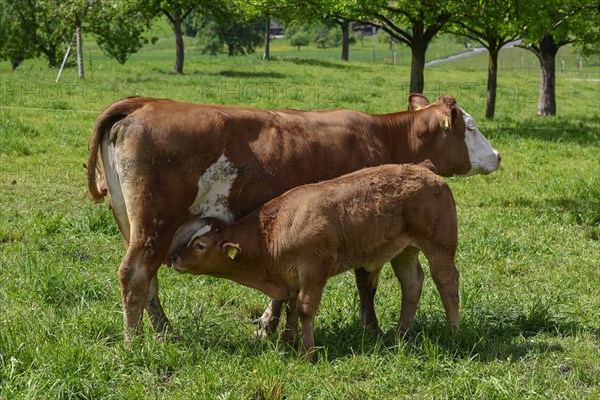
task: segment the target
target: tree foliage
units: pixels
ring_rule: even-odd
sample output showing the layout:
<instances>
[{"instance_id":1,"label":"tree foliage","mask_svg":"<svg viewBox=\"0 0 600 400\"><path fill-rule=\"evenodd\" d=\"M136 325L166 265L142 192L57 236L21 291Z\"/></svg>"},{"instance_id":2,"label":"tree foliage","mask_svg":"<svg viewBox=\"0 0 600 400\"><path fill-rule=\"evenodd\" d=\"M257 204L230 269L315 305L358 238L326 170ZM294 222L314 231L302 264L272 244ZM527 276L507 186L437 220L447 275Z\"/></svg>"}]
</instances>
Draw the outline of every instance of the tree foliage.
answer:
<instances>
[{"instance_id":1,"label":"tree foliage","mask_svg":"<svg viewBox=\"0 0 600 400\"><path fill-rule=\"evenodd\" d=\"M12 38L13 44L5 47L15 55L14 45L22 46L23 50L21 56L44 54L50 67L55 67L58 59L62 56L75 29L76 28L65 23L64 9L59 0L41 0L35 1L3 0L2 8L12 13L15 23L5 26L4 29L14 29L7 35Z\"/></svg>"},{"instance_id":2,"label":"tree foliage","mask_svg":"<svg viewBox=\"0 0 600 400\"><path fill-rule=\"evenodd\" d=\"M39 55L39 50L30 39L20 22L18 13L15 9L16 5L3 0L0 3L0 59L5 60L10 60L14 70L24 59L35 57Z\"/></svg>"},{"instance_id":3,"label":"tree foliage","mask_svg":"<svg viewBox=\"0 0 600 400\"><path fill-rule=\"evenodd\" d=\"M542 37L550 35L558 47L573 43L584 54L597 53L600 49L600 2L587 0L572 0L550 3L540 0L531 0L520 5L519 20L524 27L523 32L523 38L526 45L531 46L530 50L539 51L539 43Z\"/></svg>"},{"instance_id":4,"label":"tree foliage","mask_svg":"<svg viewBox=\"0 0 600 400\"><path fill-rule=\"evenodd\" d=\"M209 8L205 8L196 13L194 24L204 44L203 52L214 55L226 51L229 56L254 52L256 47L263 42L263 38L265 23L265 18L257 15L240 6L233 1L225 1L216 3Z\"/></svg>"},{"instance_id":5,"label":"tree foliage","mask_svg":"<svg viewBox=\"0 0 600 400\"><path fill-rule=\"evenodd\" d=\"M46 56L50 67L55 67L63 56L77 26L82 27L83 31L93 33L102 51L122 64L144 44L149 42L142 35L149 26L154 14L150 13L146 2L133 0L69 0L65 1L55 0L0 0L2 24L0 31L0 56L4 59L25 59L35 57L41 54Z\"/></svg>"},{"instance_id":6,"label":"tree foliage","mask_svg":"<svg viewBox=\"0 0 600 400\"><path fill-rule=\"evenodd\" d=\"M102 7L90 22L90 30L95 34L98 45L106 55L117 60L120 64L124 64L131 54L135 53L145 44L150 43L155 43L156 37L148 38L143 36L144 32L149 29L152 20L152 16L144 12L134 2L128 1L122 1L117 3L113 3L113 7Z\"/></svg>"},{"instance_id":7,"label":"tree foliage","mask_svg":"<svg viewBox=\"0 0 600 400\"><path fill-rule=\"evenodd\" d=\"M518 0L497 1L493 0L457 0L457 4L460 8L454 19L454 25L449 30L478 42L489 51L488 68L486 118L494 118L497 88L498 54L503 46L519 37L521 31L521 27L517 18L518 6ZM485 18L480 17L485 14Z\"/></svg>"},{"instance_id":8,"label":"tree foliage","mask_svg":"<svg viewBox=\"0 0 600 400\"><path fill-rule=\"evenodd\" d=\"M297 47L298 51L300 51L301 46L306 46L310 44L311 40L310 34L306 31L302 30L303 31L298 31L292 35L291 34L290 40L290 44L295 47Z\"/></svg>"},{"instance_id":9,"label":"tree foliage","mask_svg":"<svg viewBox=\"0 0 600 400\"><path fill-rule=\"evenodd\" d=\"M456 8L455 2L440 2L428 0L417 0L413 1L405 0L392 1L384 0L378 0L370 2L353 2L357 8L355 12L361 16L363 20L382 29L395 39L407 45L411 50L412 57L411 66L410 91L420 93L424 91L424 73L425 55L430 42L449 22Z\"/></svg>"}]
</instances>

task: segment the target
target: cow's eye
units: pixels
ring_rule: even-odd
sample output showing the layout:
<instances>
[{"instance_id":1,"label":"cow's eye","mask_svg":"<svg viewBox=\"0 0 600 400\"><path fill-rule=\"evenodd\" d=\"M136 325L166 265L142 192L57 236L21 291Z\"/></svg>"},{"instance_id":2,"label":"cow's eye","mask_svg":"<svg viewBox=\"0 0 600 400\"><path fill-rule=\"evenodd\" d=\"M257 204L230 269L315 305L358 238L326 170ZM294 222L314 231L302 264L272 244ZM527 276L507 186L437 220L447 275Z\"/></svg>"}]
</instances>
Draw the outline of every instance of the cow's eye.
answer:
<instances>
[{"instance_id":1,"label":"cow's eye","mask_svg":"<svg viewBox=\"0 0 600 400\"><path fill-rule=\"evenodd\" d=\"M475 127L474 125L469 125L468 127L467 125L467 130L471 132L474 132L476 128Z\"/></svg>"},{"instance_id":2,"label":"cow's eye","mask_svg":"<svg viewBox=\"0 0 600 400\"><path fill-rule=\"evenodd\" d=\"M198 250L202 251L206 249L206 246L201 242L197 242L196 245L197 250Z\"/></svg>"}]
</instances>

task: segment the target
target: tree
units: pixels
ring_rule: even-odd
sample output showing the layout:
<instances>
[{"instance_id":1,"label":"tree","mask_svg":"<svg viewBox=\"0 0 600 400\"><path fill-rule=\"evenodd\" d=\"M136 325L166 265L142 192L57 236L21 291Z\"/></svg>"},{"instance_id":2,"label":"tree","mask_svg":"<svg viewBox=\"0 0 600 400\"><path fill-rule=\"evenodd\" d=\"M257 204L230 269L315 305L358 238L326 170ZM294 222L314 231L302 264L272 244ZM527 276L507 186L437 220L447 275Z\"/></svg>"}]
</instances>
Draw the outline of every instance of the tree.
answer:
<instances>
[{"instance_id":1,"label":"tree","mask_svg":"<svg viewBox=\"0 0 600 400\"><path fill-rule=\"evenodd\" d=\"M385 31L393 38L407 45L411 50L412 57L411 64L410 91L414 93L422 93L424 89L424 75L425 57L428 46L432 39L444 28L451 18L454 2L437 2L429 0L401 0L395 1L380 0L371 2L363 8L363 21L371 24Z\"/></svg>"},{"instance_id":2,"label":"tree","mask_svg":"<svg viewBox=\"0 0 600 400\"><path fill-rule=\"evenodd\" d=\"M317 42L320 47L328 47L334 42L338 44L337 37L342 45L342 50L341 59L348 62L349 54L349 46L352 42L352 38L350 34L350 22L358 18L361 14L357 11L361 9L354 0L318 0L307 2L303 2L296 0L280 0L276 1L270 0L254 0L255 6L285 22L287 25L292 24L299 24L314 25L315 21L322 21L330 27L335 23L340 29L340 34L332 33L329 29L321 31ZM286 35L293 36L286 29ZM260 7L255 5L260 3Z\"/></svg>"},{"instance_id":3,"label":"tree","mask_svg":"<svg viewBox=\"0 0 600 400\"><path fill-rule=\"evenodd\" d=\"M155 17L153 16L163 15L167 17L173 27L175 36L176 50L176 60L174 70L175 74L183 74L184 61L185 55L183 37L183 25L186 20L197 7L204 6L206 2L201 0L150 0L146 2L140 1L140 11L145 15Z\"/></svg>"},{"instance_id":4,"label":"tree","mask_svg":"<svg viewBox=\"0 0 600 400\"><path fill-rule=\"evenodd\" d=\"M587 53L587 50L596 46L596 52L600 38L600 32L598 28L600 24L600 2L595 3L584 0L572 0L558 3L537 1L526 2L520 10L519 18L524 26L524 43L519 46L534 53L540 62L540 81L537 114L543 116L556 115L555 74L556 54L561 47L574 42L583 54Z\"/></svg>"},{"instance_id":5,"label":"tree","mask_svg":"<svg viewBox=\"0 0 600 400\"><path fill-rule=\"evenodd\" d=\"M43 54L47 57L50 67L55 68L75 31L77 39L77 54L78 74L79 78L84 78L82 32L86 31L94 34L99 45L104 53L122 63L148 41L140 35L149 27L151 15L143 14L145 2L130 0L41 0L35 1L1 0L3 22L0 35L8 38L0 47L2 58L14 59L13 66L17 66L19 61Z\"/></svg>"},{"instance_id":6,"label":"tree","mask_svg":"<svg viewBox=\"0 0 600 400\"><path fill-rule=\"evenodd\" d=\"M464 0L457 2L461 7L461 11L457 13L456 24L458 28L454 32L465 36L482 44L489 51L488 66L486 118L493 119L495 112L497 85L498 57L501 48L507 43L516 39L520 32L516 18L517 8L517 0L497 1L493 0Z\"/></svg>"},{"instance_id":7,"label":"tree","mask_svg":"<svg viewBox=\"0 0 600 400\"><path fill-rule=\"evenodd\" d=\"M108 56L117 60L120 64L124 64L131 54L136 53L144 44L156 42L157 37L147 38L141 35L150 27L152 20L152 15L147 13L133 1L123 1L116 3L111 7L102 7L96 11L94 17L90 22L89 30L95 34L97 43L101 50Z\"/></svg>"},{"instance_id":8,"label":"tree","mask_svg":"<svg viewBox=\"0 0 600 400\"><path fill-rule=\"evenodd\" d=\"M21 36L17 40L13 34L13 39L27 48L24 53L31 54L36 53L45 55L51 68L56 67L57 59L62 56L67 43L75 28L67 24L63 23L64 19L60 12L61 9L59 0L29 0L25 1L13 0L6 0L4 3L6 7L14 12L14 16L18 24L18 28L13 32Z\"/></svg>"},{"instance_id":9,"label":"tree","mask_svg":"<svg viewBox=\"0 0 600 400\"><path fill-rule=\"evenodd\" d=\"M23 29L19 21L19 16L15 9L15 5L3 0L0 3L0 60L10 60L13 72L25 59L35 57L39 55L39 51L29 39L29 37Z\"/></svg>"},{"instance_id":10,"label":"tree","mask_svg":"<svg viewBox=\"0 0 600 400\"><path fill-rule=\"evenodd\" d=\"M310 44L310 35L308 32L304 31L297 31L290 39L290 44L293 46L297 47L298 51L300 51L300 47L302 46L306 46Z\"/></svg>"},{"instance_id":11,"label":"tree","mask_svg":"<svg viewBox=\"0 0 600 400\"><path fill-rule=\"evenodd\" d=\"M201 10L195 14L195 24L198 32L202 32L203 39L205 40L205 46L202 52L207 52L213 55L222 52L225 47L229 56L254 52L256 47L263 42L263 37L265 25L264 18L260 16L256 16L249 13L243 8L239 7L234 1L224 1L214 3L212 7Z\"/></svg>"}]
</instances>

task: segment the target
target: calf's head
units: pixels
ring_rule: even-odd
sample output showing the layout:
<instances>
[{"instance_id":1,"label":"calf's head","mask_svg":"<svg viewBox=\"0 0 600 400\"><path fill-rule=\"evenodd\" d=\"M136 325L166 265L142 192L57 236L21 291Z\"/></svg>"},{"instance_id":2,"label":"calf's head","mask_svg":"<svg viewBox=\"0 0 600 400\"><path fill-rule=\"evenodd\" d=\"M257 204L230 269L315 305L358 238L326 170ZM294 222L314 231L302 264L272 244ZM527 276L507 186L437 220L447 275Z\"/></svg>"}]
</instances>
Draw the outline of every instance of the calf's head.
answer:
<instances>
[{"instance_id":1,"label":"calf's head","mask_svg":"<svg viewBox=\"0 0 600 400\"><path fill-rule=\"evenodd\" d=\"M182 226L178 231L169 251L169 257L167 264L172 265L176 271L181 273L204 274L213 274L225 272L235 257L242 250L238 245L224 240L226 227L222 222L213 218L205 218L196 220Z\"/></svg>"},{"instance_id":2,"label":"calf's head","mask_svg":"<svg viewBox=\"0 0 600 400\"><path fill-rule=\"evenodd\" d=\"M500 165L501 156L491 145L478 129L472 116L463 110L452 96L446 95L439 96L436 102L430 104L427 98L419 94L410 94L409 99L409 109L418 112L414 114L413 132L415 151L430 160L438 174L445 176L465 176L479 174L488 174L498 169Z\"/></svg>"}]
</instances>

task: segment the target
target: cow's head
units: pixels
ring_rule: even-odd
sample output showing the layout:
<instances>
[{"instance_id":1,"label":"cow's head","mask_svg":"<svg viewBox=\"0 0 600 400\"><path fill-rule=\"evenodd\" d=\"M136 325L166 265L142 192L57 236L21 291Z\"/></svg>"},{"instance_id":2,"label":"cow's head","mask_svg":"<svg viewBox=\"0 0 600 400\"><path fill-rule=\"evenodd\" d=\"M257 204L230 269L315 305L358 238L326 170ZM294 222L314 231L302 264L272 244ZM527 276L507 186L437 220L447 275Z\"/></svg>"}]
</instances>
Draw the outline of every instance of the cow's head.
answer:
<instances>
[{"instance_id":1,"label":"cow's head","mask_svg":"<svg viewBox=\"0 0 600 400\"><path fill-rule=\"evenodd\" d=\"M170 249L167 264L173 266L175 270L181 273L204 274L223 273L237 254L241 252L240 246L223 240L226 230L226 226L222 221L212 218L203 218L194 220L182 226L178 231Z\"/></svg>"},{"instance_id":2,"label":"cow's head","mask_svg":"<svg viewBox=\"0 0 600 400\"><path fill-rule=\"evenodd\" d=\"M501 159L500 155L491 145L478 129L472 116L463 110L452 96L446 95L439 96L435 103L431 103L421 94L410 94L409 99L409 109L414 111L413 133L413 151L432 162L437 173L444 176L465 176L479 174L489 174L499 168Z\"/></svg>"}]
</instances>

